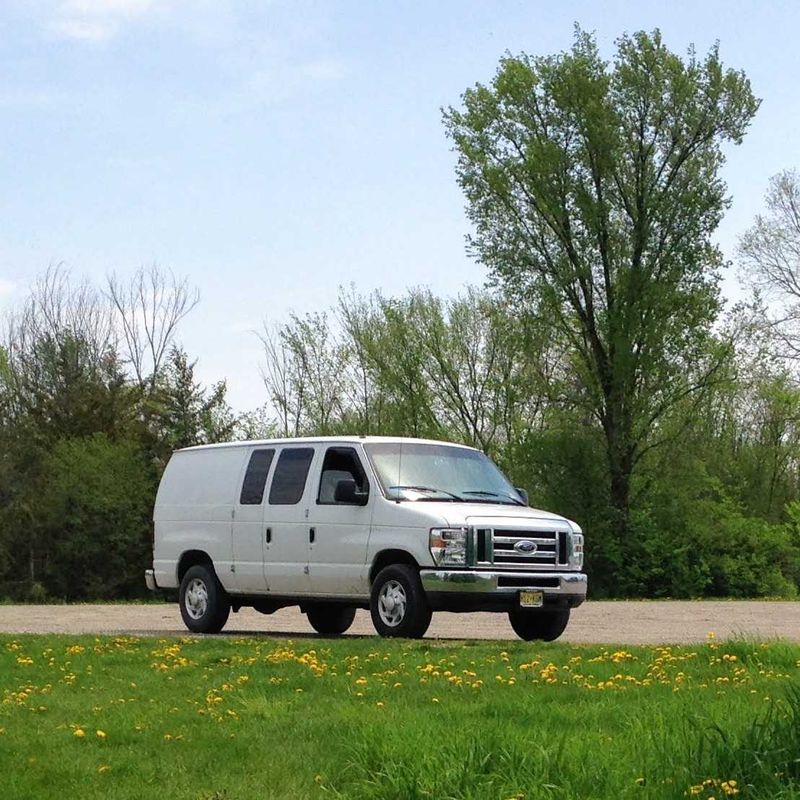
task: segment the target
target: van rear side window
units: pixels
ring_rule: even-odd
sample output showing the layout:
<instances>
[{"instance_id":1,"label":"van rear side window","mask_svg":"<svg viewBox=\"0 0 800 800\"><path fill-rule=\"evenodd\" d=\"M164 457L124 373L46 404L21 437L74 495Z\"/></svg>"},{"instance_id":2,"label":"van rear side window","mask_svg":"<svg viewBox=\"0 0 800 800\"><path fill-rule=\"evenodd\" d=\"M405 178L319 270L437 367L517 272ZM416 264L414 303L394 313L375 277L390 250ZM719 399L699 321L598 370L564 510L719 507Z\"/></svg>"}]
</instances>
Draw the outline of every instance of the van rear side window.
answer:
<instances>
[{"instance_id":1,"label":"van rear side window","mask_svg":"<svg viewBox=\"0 0 800 800\"><path fill-rule=\"evenodd\" d=\"M243 482L240 497L240 505L258 505L262 503L267 476L274 456L274 449L254 450L251 456Z\"/></svg>"},{"instance_id":2,"label":"van rear side window","mask_svg":"<svg viewBox=\"0 0 800 800\"><path fill-rule=\"evenodd\" d=\"M314 448L285 448L280 454L273 477L269 497L269 505L285 504L291 505L299 502L303 494L308 473L314 454Z\"/></svg>"}]
</instances>

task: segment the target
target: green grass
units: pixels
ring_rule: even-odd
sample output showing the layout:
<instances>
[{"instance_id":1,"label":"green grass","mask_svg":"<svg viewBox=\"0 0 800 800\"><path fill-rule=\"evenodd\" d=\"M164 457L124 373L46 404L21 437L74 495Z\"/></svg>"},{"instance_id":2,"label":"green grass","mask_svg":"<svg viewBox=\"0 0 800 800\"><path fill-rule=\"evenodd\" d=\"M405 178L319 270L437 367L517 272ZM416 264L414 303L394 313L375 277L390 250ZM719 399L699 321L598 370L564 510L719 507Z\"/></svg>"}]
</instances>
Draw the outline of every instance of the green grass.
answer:
<instances>
[{"instance_id":1,"label":"green grass","mask_svg":"<svg viewBox=\"0 0 800 800\"><path fill-rule=\"evenodd\" d=\"M188 800L243 800L251 798L512 798L750 798L800 798L800 647L783 643L715 642L692 648L615 648L513 643L412 642L354 638L336 640L255 638L143 639L126 637L0 636L0 796L5 800L28 798L184 798Z\"/></svg>"}]
</instances>

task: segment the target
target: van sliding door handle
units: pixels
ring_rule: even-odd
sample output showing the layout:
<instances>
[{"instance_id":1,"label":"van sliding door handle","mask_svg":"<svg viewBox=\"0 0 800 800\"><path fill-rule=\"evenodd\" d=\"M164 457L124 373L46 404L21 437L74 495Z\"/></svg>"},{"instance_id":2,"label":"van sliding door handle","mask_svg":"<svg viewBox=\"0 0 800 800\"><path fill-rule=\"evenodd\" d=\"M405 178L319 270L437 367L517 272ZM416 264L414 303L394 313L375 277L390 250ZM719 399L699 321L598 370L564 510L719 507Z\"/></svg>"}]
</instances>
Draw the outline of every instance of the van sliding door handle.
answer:
<instances>
[{"instance_id":1,"label":"van sliding door handle","mask_svg":"<svg viewBox=\"0 0 800 800\"><path fill-rule=\"evenodd\" d=\"M271 543L272 535L272 531L270 527L268 527L267 526L265 535L266 541L267 543Z\"/></svg>"},{"instance_id":2,"label":"van sliding door handle","mask_svg":"<svg viewBox=\"0 0 800 800\"><path fill-rule=\"evenodd\" d=\"M316 528L312 527L309 530L309 541L310 543L314 543L315 539L315 529Z\"/></svg>"}]
</instances>

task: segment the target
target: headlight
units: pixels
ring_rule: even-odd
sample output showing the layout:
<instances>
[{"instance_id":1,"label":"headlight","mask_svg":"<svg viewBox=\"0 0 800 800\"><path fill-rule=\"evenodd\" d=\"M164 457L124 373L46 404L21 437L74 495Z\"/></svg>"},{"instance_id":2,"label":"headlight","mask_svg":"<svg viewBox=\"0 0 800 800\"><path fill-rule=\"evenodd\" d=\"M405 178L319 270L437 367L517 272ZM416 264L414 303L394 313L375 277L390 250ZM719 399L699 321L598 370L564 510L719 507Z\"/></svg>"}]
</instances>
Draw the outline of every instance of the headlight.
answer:
<instances>
[{"instance_id":1,"label":"headlight","mask_svg":"<svg viewBox=\"0 0 800 800\"><path fill-rule=\"evenodd\" d=\"M581 533L569 533L569 554L568 563L571 568L580 569L583 565L583 558L584 538Z\"/></svg>"},{"instance_id":2,"label":"headlight","mask_svg":"<svg viewBox=\"0 0 800 800\"><path fill-rule=\"evenodd\" d=\"M431 553L436 565L465 566L467 562L468 528L434 528L430 530L429 544Z\"/></svg>"}]
</instances>

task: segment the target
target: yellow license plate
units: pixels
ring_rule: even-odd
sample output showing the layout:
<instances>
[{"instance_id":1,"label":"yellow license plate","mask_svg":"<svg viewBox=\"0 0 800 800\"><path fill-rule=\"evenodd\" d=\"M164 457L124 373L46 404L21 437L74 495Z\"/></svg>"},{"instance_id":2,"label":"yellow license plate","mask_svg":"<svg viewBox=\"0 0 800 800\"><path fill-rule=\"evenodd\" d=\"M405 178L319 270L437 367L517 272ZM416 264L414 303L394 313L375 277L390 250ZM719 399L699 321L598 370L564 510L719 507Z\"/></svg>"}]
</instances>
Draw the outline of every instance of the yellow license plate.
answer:
<instances>
[{"instance_id":1,"label":"yellow license plate","mask_svg":"<svg viewBox=\"0 0 800 800\"><path fill-rule=\"evenodd\" d=\"M520 606L523 607L541 607L543 604L543 591L521 591L519 596Z\"/></svg>"}]
</instances>

